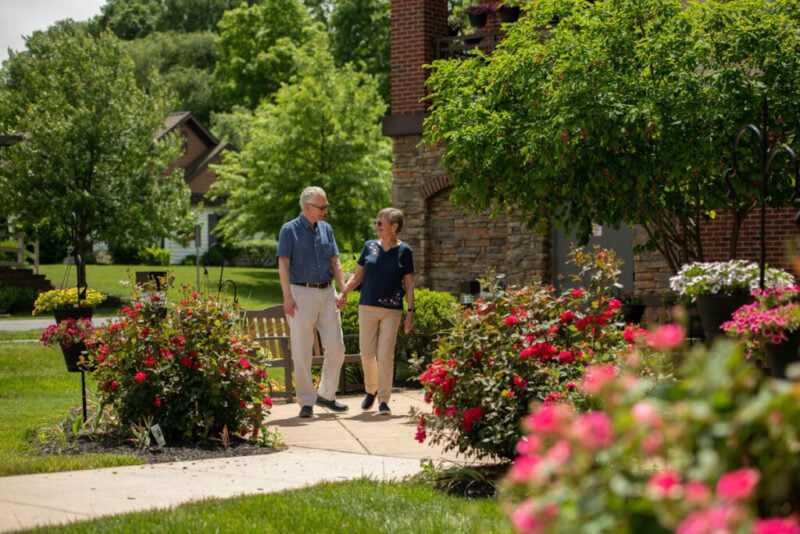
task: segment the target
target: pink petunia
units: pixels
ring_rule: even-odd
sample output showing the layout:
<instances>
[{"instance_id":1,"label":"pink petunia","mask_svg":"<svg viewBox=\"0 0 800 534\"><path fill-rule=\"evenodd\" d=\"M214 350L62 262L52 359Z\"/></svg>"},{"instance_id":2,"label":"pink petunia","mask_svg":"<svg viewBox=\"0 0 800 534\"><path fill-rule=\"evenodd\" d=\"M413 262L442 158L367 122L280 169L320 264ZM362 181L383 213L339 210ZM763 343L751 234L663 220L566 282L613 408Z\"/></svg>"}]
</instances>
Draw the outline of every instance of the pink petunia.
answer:
<instances>
[{"instance_id":1,"label":"pink petunia","mask_svg":"<svg viewBox=\"0 0 800 534\"><path fill-rule=\"evenodd\" d=\"M144 372L137 372L134 377L135 381L138 382L142 382L146 380L146 376Z\"/></svg>"}]
</instances>

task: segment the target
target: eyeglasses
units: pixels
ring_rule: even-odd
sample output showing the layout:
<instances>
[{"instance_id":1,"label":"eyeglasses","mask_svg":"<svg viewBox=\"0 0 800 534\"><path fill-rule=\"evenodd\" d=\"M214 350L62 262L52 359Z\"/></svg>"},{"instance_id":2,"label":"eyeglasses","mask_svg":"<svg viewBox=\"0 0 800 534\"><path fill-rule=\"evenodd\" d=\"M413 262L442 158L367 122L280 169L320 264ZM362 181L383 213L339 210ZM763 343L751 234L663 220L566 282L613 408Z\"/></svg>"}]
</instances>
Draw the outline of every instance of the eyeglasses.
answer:
<instances>
[{"instance_id":1,"label":"eyeglasses","mask_svg":"<svg viewBox=\"0 0 800 534\"><path fill-rule=\"evenodd\" d=\"M379 220L376 220L374 224L379 227L381 227L383 226L383 222Z\"/></svg>"},{"instance_id":2,"label":"eyeglasses","mask_svg":"<svg viewBox=\"0 0 800 534\"><path fill-rule=\"evenodd\" d=\"M327 204L323 206L318 206L310 203L307 205L309 205L321 211L325 211L329 209L329 205Z\"/></svg>"}]
</instances>

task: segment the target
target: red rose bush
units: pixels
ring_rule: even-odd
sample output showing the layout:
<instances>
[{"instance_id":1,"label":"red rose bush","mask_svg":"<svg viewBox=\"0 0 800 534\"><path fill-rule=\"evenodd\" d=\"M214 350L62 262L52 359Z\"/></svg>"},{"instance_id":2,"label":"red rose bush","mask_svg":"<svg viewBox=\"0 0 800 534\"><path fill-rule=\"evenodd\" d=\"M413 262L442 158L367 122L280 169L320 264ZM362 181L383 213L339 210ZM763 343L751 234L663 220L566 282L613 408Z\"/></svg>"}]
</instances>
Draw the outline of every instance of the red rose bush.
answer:
<instances>
[{"instance_id":1,"label":"red rose bush","mask_svg":"<svg viewBox=\"0 0 800 534\"><path fill-rule=\"evenodd\" d=\"M264 419L272 402L268 395L268 378L263 368L250 361L248 350L252 344L244 329L238 304L199 295L187 289L179 303L166 304L161 293L140 293L132 306L122 309L120 319L98 327L88 345L91 360L97 365L93 375L97 382L100 403L111 407L122 427L159 425L167 440L174 442L198 442L227 433L247 438L257 438L264 429Z\"/></svg>"},{"instance_id":2,"label":"red rose bush","mask_svg":"<svg viewBox=\"0 0 800 534\"><path fill-rule=\"evenodd\" d=\"M432 363L421 373L420 380L425 390L425 400L432 405L432 412L419 414L417 440L443 444L446 450L456 450L468 456L506 460L514 458L521 433L520 421L528 412L531 402L564 403L587 408L586 396L579 388L588 367L606 363L612 364L630 351L633 344L644 337L644 331L621 322L620 301L611 296L620 263L610 251L596 249L590 254L576 248L570 256L579 271L574 280L580 284L561 291L550 285L539 285L493 292L493 296L476 300L472 307L460 310L453 328L438 347Z\"/></svg>"}]
</instances>

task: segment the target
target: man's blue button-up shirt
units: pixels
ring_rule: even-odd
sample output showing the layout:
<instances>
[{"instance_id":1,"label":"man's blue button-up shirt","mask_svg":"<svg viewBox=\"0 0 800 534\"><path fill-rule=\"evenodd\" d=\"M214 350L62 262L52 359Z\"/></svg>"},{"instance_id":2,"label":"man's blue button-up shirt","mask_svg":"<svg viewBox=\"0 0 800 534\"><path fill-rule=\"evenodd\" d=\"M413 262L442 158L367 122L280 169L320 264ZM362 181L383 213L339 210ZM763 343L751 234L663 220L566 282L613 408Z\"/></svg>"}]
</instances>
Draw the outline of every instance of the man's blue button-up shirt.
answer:
<instances>
[{"instance_id":1,"label":"man's blue button-up shirt","mask_svg":"<svg viewBox=\"0 0 800 534\"><path fill-rule=\"evenodd\" d=\"M335 239L332 226L324 221L318 222L314 230L302 214L295 219L285 223L280 230L278 243L277 256L289 258L289 276L291 284L306 283L322 283L331 281L333 277L331 266L331 258L340 256Z\"/></svg>"}]
</instances>

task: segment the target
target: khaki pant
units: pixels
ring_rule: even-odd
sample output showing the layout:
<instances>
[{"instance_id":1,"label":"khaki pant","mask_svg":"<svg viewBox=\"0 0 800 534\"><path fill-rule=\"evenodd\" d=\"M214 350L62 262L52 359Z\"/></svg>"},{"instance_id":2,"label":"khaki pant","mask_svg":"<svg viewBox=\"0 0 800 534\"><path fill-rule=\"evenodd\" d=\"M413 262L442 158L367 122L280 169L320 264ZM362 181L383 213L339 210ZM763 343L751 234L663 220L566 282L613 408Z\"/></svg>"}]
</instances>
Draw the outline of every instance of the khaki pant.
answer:
<instances>
[{"instance_id":1,"label":"khaki pant","mask_svg":"<svg viewBox=\"0 0 800 534\"><path fill-rule=\"evenodd\" d=\"M377 393L378 401L389 403L393 383L395 348L398 330L402 317L402 310L390 309L372 306L359 305L359 341L366 393Z\"/></svg>"},{"instance_id":2,"label":"khaki pant","mask_svg":"<svg viewBox=\"0 0 800 534\"><path fill-rule=\"evenodd\" d=\"M341 368L344 361L345 349L343 338L340 313L336 307L334 287L330 285L324 289L310 288L292 284L291 290L297 306L294 318L287 318L289 324L297 403L301 406L312 406L316 403L317 393L324 398L330 400L335 399ZM324 358L318 392L314 390L311 367L315 331L319 332Z\"/></svg>"}]
</instances>

